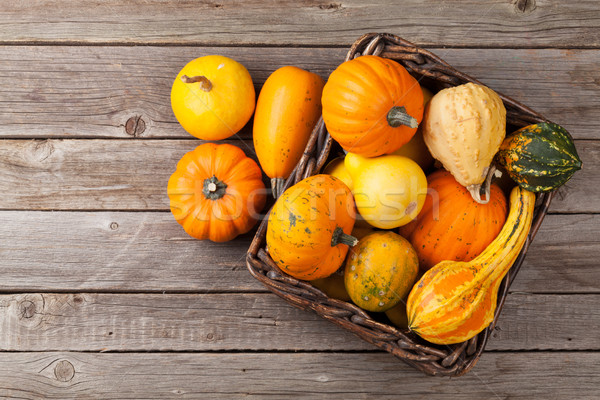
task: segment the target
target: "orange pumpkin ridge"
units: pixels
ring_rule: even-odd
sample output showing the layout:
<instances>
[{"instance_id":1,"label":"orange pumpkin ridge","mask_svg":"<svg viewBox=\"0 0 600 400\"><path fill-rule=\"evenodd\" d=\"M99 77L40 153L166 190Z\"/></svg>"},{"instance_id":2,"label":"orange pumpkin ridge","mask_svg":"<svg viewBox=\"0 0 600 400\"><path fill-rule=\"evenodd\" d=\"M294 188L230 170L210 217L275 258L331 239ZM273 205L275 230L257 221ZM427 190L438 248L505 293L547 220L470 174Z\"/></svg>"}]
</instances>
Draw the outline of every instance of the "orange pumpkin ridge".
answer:
<instances>
[{"instance_id":1,"label":"orange pumpkin ridge","mask_svg":"<svg viewBox=\"0 0 600 400\"><path fill-rule=\"evenodd\" d=\"M428 194L424 205L416 219L399 229L399 233L410 241L419 256L420 269L426 270L444 260L469 261L478 256L496 237L501 230L506 219L507 209L507 201L501 189L496 184L492 184L489 203L481 204L473 200L468 190L458 183L449 172L440 170L428 175Z\"/></svg>"}]
</instances>

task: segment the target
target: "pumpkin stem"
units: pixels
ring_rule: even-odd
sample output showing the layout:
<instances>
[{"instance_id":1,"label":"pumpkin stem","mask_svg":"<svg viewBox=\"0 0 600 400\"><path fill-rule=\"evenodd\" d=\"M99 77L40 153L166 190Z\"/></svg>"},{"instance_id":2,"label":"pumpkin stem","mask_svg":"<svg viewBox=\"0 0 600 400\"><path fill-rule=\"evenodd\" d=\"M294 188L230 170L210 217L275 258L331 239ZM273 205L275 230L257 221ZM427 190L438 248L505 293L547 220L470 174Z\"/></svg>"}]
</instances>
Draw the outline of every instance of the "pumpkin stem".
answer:
<instances>
[{"instance_id":1,"label":"pumpkin stem","mask_svg":"<svg viewBox=\"0 0 600 400\"><path fill-rule=\"evenodd\" d=\"M271 181L272 193L274 198L277 199L283 192L283 188L285 184L285 179L281 178L272 178Z\"/></svg>"},{"instance_id":2,"label":"pumpkin stem","mask_svg":"<svg viewBox=\"0 0 600 400\"><path fill-rule=\"evenodd\" d=\"M351 247L355 246L358 242L358 239L348 234L344 233L341 227L336 227L333 233L331 242L331 246L333 247L339 244L345 244Z\"/></svg>"},{"instance_id":3,"label":"pumpkin stem","mask_svg":"<svg viewBox=\"0 0 600 400\"><path fill-rule=\"evenodd\" d=\"M499 172L501 177L501 172L496 169L495 165L492 164L487 168L485 180L479 184L474 184L467 187L467 189L470 193L473 199L477 202L481 204L486 204L489 202L491 195L491 181L494 176L497 176L497 172ZM482 194L486 196L483 200L481 196Z\"/></svg>"},{"instance_id":4,"label":"pumpkin stem","mask_svg":"<svg viewBox=\"0 0 600 400\"><path fill-rule=\"evenodd\" d=\"M390 109L387 115L387 121L390 126L395 128L403 125L407 126L411 128L418 128L418 123L416 119L408 114L404 106L395 106Z\"/></svg>"},{"instance_id":5,"label":"pumpkin stem","mask_svg":"<svg viewBox=\"0 0 600 400\"><path fill-rule=\"evenodd\" d=\"M200 82L201 84L200 86L202 90L206 92L210 92L212 88L212 83L209 79L204 76L198 76L188 77L187 75L183 75L182 74L181 79L184 83L188 84Z\"/></svg>"},{"instance_id":6,"label":"pumpkin stem","mask_svg":"<svg viewBox=\"0 0 600 400\"><path fill-rule=\"evenodd\" d=\"M227 184L221 181L215 176L205 179L203 183L203 188L202 192L207 199L213 200L217 200L223 197L226 192Z\"/></svg>"}]
</instances>

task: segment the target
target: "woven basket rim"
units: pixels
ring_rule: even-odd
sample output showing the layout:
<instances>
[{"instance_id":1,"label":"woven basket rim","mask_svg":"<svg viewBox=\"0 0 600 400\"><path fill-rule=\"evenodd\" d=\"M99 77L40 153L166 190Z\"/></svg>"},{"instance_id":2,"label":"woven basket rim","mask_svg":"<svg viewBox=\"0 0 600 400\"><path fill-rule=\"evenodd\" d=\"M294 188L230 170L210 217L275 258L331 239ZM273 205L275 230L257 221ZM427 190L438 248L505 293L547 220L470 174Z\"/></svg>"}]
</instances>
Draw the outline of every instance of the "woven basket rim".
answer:
<instances>
[{"instance_id":1,"label":"woven basket rim","mask_svg":"<svg viewBox=\"0 0 600 400\"><path fill-rule=\"evenodd\" d=\"M499 317L509 289L522 264L528 249L548 210L555 191L537 194L533 223L523 248L504 279L500 288L495 316L490 326L468 341L454 345L445 346L435 345L425 341L414 334L374 320L367 312L350 303L330 298L321 291L308 283L294 278L281 271L270 257L265 247L265 238L269 212L259 226L247 253L246 264L251 275L262 283L270 290L294 306L315 312L322 317L352 332L366 341L392 354L413 367L429 375L460 376L472 369L480 357ZM440 88L454 86L469 82L484 85L477 80L457 70L434 54L392 34L386 33L367 33L353 43L347 55L346 60L367 54L377 55L397 61L419 79L426 79ZM303 179L319 172L329 157L332 141L321 118L316 124L302 157L285 183L284 190ZM496 91L507 109L507 121L516 128L539 122L549 122L546 118L524 105Z\"/></svg>"}]
</instances>

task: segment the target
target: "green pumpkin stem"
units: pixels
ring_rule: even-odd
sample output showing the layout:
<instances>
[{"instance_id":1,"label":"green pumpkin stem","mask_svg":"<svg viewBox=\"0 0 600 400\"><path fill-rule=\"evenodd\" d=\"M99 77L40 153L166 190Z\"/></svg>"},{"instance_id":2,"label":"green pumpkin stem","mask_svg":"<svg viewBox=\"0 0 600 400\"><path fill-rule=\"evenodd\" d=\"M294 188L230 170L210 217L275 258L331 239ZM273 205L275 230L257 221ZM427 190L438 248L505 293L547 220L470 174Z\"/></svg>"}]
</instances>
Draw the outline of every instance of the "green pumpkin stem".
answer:
<instances>
[{"instance_id":1,"label":"green pumpkin stem","mask_svg":"<svg viewBox=\"0 0 600 400\"><path fill-rule=\"evenodd\" d=\"M407 126L411 128L417 128L419 124L416 119L408 114L404 106L395 106L390 109L387 115L387 120L388 124L392 127L398 127L402 125Z\"/></svg>"},{"instance_id":2,"label":"green pumpkin stem","mask_svg":"<svg viewBox=\"0 0 600 400\"><path fill-rule=\"evenodd\" d=\"M204 180L202 193L204 194L207 199L212 200L217 200L221 198L225 195L227 186L228 185L221 181L215 176Z\"/></svg>"},{"instance_id":3,"label":"green pumpkin stem","mask_svg":"<svg viewBox=\"0 0 600 400\"><path fill-rule=\"evenodd\" d=\"M187 75L183 75L182 74L181 79L184 83L189 84L200 82L201 84L200 86L202 90L206 92L210 92L212 88L212 83L209 79L204 76L198 76L188 77Z\"/></svg>"},{"instance_id":4,"label":"green pumpkin stem","mask_svg":"<svg viewBox=\"0 0 600 400\"><path fill-rule=\"evenodd\" d=\"M331 246L333 247L339 244L345 244L351 247L355 246L358 242L358 239L348 234L344 233L341 227L336 227L333 233L331 242Z\"/></svg>"},{"instance_id":5,"label":"green pumpkin stem","mask_svg":"<svg viewBox=\"0 0 600 400\"><path fill-rule=\"evenodd\" d=\"M285 184L285 179L281 178L272 178L271 181L271 185L273 197L276 199L283 193L283 189Z\"/></svg>"}]
</instances>

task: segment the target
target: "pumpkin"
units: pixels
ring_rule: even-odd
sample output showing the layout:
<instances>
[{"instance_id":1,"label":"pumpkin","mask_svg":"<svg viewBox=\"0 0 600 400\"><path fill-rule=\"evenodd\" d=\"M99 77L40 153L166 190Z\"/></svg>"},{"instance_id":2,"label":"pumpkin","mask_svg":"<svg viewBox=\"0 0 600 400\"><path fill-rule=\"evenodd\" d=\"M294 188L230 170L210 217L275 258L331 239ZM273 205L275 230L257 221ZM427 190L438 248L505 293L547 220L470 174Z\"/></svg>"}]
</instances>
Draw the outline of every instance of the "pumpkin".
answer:
<instances>
[{"instance_id":1,"label":"pumpkin","mask_svg":"<svg viewBox=\"0 0 600 400\"><path fill-rule=\"evenodd\" d=\"M178 163L176 170L171 176L168 182L168 194L170 201L170 208L177 222L182 225L186 233L197 239L209 239L215 242L229 241L239 235L248 232L254 225L260 212L265 205L266 191L262 179L261 171L255 161L247 157L241 149L229 144L204 143L184 155Z\"/></svg>"},{"instance_id":2,"label":"pumpkin","mask_svg":"<svg viewBox=\"0 0 600 400\"><path fill-rule=\"evenodd\" d=\"M422 209L417 218L399 229L399 233L410 241L418 254L420 268L426 271L443 260L464 261L470 261L481 253L498 235L506 219L507 211L507 201L501 188L495 183L491 185L490 200L487 204L481 204L472 199L471 195L463 186L459 184L449 172L440 170L429 175L427 179L429 194Z\"/></svg>"},{"instance_id":3,"label":"pumpkin","mask_svg":"<svg viewBox=\"0 0 600 400\"><path fill-rule=\"evenodd\" d=\"M429 151L425 143L422 132L423 124L421 124L414 135L409 142L403 145L397 150L390 154L393 154L407 157L417 162L423 171L427 171L433 164L434 160ZM422 86L424 107L426 106L433 96L433 94L429 90Z\"/></svg>"},{"instance_id":4,"label":"pumpkin","mask_svg":"<svg viewBox=\"0 0 600 400\"><path fill-rule=\"evenodd\" d=\"M323 169L323 174L331 175L343 181L351 191L353 188L352 178L345 167L344 162L344 157L337 157L329 162Z\"/></svg>"},{"instance_id":5,"label":"pumpkin","mask_svg":"<svg viewBox=\"0 0 600 400\"><path fill-rule=\"evenodd\" d=\"M512 191L510 197L510 212L498 237L476 258L467 262L445 260L441 262L425 273L411 291L407 301L407 311L410 329L427 341L438 344L453 344L467 341L482 331L492 322L497 304L497 293L502 280L518 256L527 238L532 223L535 201L535 194L517 186Z\"/></svg>"},{"instance_id":6,"label":"pumpkin","mask_svg":"<svg viewBox=\"0 0 600 400\"><path fill-rule=\"evenodd\" d=\"M324 84L323 79L318 75L293 66L285 66L272 73L265 82L258 98L254 120L253 135L254 145L259 162L265 174L271 178L273 194L275 198L280 195L284 182L301 158L312 131L321 114L321 95Z\"/></svg>"},{"instance_id":7,"label":"pumpkin","mask_svg":"<svg viewBox=\"0 0 600 400\"><path fill-rule=\"evenodd\" d=\"M444 89L434 96L427 107L423 129L424 140L434 158L440 161L446 170L450 171L457 181L468 189L474 199L484 205L489 199L489 185L494 169L490 165L505 136L506 120L506 111L501 99L494 91L486 87L472 83ZM480 197L483 190L484 198Z\"/></svg>"},{"instance_id":8,"label":"pumpkin","mask_svg":"<svg viewBox=\"0 0 600 400\"><path fill-rule=\"evenodd\" d=\"M324 87L322 99L324 123L331 136L346 150L367 157L372 157L393 152L409 141L414 135L423 115L423 94L417 81L397 62L377 56L365 55L343 63L333 71Z\"/></svg>"},{"instance_id":9,"label":"pumpkin","mask_svg":"<svg viewBox=\"0 0 600 400\"><path fill-rule=\"evenodd\" d=\"M408 223L417 216L424 204L427 192L427 183L426 176L417 163L406 157L394 155L386 155L373 158L366 158L353 153L347 153L345 160L345 166L353 181L353 192L356 205L361 217L367 222L376 228L389 229L396 228Z\"/></svg>"},{"instance_id":10,"label":"pumpkin","mask_svg":"<svg viewBox=\"0 0 600 400\"><path fill-rule=\"evenodd\" d=\"M186 131L197 138L205 140L219 140L232 136L242 129L252 116L255 106L255 91L251 77L247 69L243 65L228 57L217 55L212 55L198 58L188 63L178 74L172 86L171 95L171 104L175 117Z\"/></svg>"},{"instance_id":11,"label":"pumpkin","mask_svg":"<svg viewBox=\"0 0 600 400\"><path fill-rule=\"evenodd\" d=\"M375 232L361 239L358 244L351 249L346 263L344 272L346 289L353 302L358 306L369 311L385 311L396 305L408 294L416 279L418 272L418 261L416 253L408 241L396 233L388 232Z\"/></svg>"},{"instance_id":12,"label":"pumpkin","mask_svg":"<svg viewBox=\"0 0 600 400\"><path fill-rule=\"evenodd\" d=\"M541 123L527 126L515 132L504 140L497 155L497 160L506 170L512 179L520 186L530 191L537 192L544 192L554 190L566 183L577 170L581 169L582 165L571 136L565 129L555 123Z\"/></svg>"},{"instance_id":13,"label":"pumpkin","mask_svg":"<svg viewBox=\"0 0 600 400\"><path fill-rule=\"evenodd\" d=\"M350 235L355 221L354 203L351 192L342 181L332 176L322 174L312 176L303 180L286 190L278 199L272 209L268 221L266 237L267 248L273 260L281 270L298 279L311 280L323 278L332 274L342 265L349 246L356 244L357 240Z\"/></svg>"}]
</instances>

